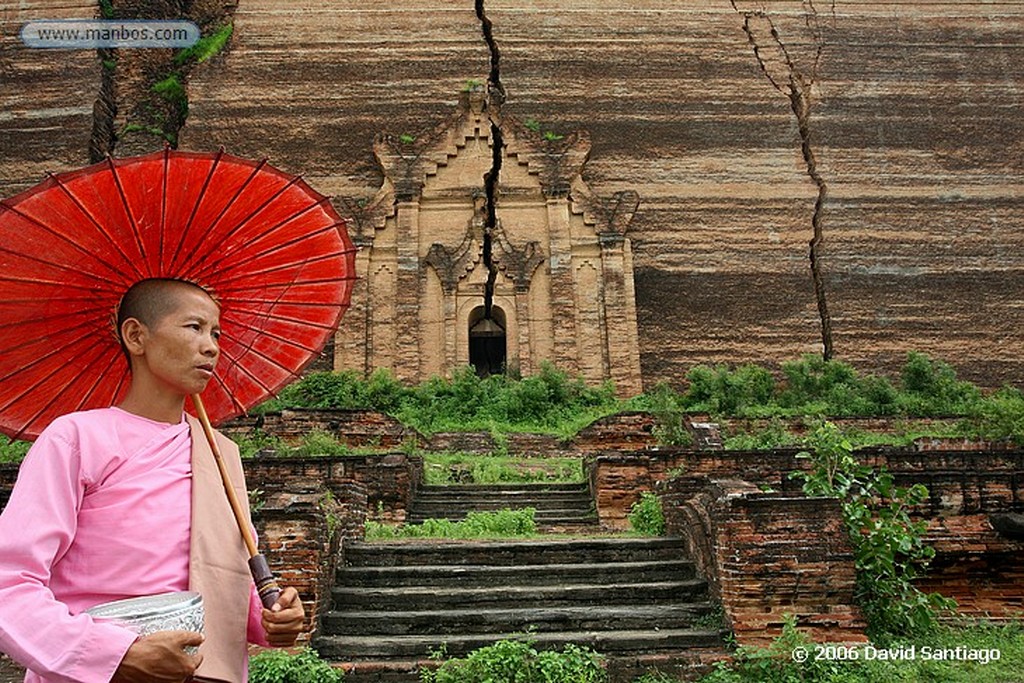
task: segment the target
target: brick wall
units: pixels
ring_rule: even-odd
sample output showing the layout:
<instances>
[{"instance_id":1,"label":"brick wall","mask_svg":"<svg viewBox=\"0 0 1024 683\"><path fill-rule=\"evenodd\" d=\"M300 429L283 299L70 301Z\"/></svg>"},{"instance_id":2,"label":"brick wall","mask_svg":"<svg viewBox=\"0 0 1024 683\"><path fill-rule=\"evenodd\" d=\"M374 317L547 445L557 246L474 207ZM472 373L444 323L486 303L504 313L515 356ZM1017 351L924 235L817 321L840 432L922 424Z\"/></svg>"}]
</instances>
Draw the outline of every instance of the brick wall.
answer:
<instances>
[{"instance_id":1,"label":"brick wall","mask_svg":"<svg viewBox=\"0 0 1024 683\"><path fill-rule=\"evenodd\" d=\"M706 477L677 477L660 487L669 533L685 537L691 553L711 587L712 594L721 601L728 621L740 644L765 644L781 632L786 614L796 616L797 625L817 642L863 642L865 622L853 602L856 579L852 553L837 500L782 493L764 493L749 482L736 479L710 479Z\"/></svg>"},{"instance_id":2,"label":"brick wall","mask_svg":"<svg viewBox=\"0 0 1024 683\"><path fill-rule=\"evenodd\" d=\"M373 455L351 456L278 457L269 455L243 460L249 490L260 489L269 493L276 493L289 482L298 479L307 479L320 482L328 490L340 492L349 480L356 481L364 487L370 514L376 516L383 511L383 519L403 522L412 499L422 479L423 461L421 457L398 453L386 453Z\"/></svg>"},{"instance_id":3,"label":"brick wall","mask_svg":"<svg viewBox=\"0 0 1024 683\"><path fill-rule=\"evenodd\" d=\"M345 538L362 538L367 511L365 487L360 482L337 480L329 490L316 480L297 477L283 484L280 491L268 494L256 503L253 520L260 538L260 547L280 585L297 588L306 610L306 625L299 642L308 643L323 614L330 608L331 594L335 566L341 561L340 552Z\"/></svg>"},{"instance_id":4,"label":"brick wall","mask_svg":"<svg viewBox=\"0 0 1024 683\"><path fill-rule=\"evenodd\" d=\"M259 429L282 438L288 443L297 443L305 435L314 431L326 432L345 444L355 448L367 448L394 449L421 444L424 438L413 428L404 426L394 418L384 413L369 410L297 409L288 409L283 411L237 418L219 427L219 431L229 436L241 435L254 429Z\"/></svg>"}]
</instances>

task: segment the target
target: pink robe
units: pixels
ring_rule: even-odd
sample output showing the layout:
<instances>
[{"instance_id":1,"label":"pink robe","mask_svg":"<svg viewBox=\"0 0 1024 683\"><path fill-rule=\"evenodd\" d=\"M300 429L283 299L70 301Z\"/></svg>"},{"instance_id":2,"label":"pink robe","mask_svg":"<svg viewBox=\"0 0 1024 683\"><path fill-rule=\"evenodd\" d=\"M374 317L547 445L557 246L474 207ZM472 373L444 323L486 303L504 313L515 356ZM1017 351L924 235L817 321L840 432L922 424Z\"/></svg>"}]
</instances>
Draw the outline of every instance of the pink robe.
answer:
<instances>
[{"instance_id":1,"label":"pink robe","mask_svg":"<svg viewBox=\"0 0 1024 683\"><path fill-rule=\"evenodd\" d=\"M89 683L108 682L136 635L120 627L96 622L82 611L98 603L135 596L185 590L189 587L189 556L192 504L192 439L188 421L172 425L152 421L114 408L71 414L58 419L38 438L23 463L11 498L0 519L0 649L29 669L25 683ZM265 644L259 621L260 605L251 591L248 622L249 638Z\"/></svg>"}]
</instances>

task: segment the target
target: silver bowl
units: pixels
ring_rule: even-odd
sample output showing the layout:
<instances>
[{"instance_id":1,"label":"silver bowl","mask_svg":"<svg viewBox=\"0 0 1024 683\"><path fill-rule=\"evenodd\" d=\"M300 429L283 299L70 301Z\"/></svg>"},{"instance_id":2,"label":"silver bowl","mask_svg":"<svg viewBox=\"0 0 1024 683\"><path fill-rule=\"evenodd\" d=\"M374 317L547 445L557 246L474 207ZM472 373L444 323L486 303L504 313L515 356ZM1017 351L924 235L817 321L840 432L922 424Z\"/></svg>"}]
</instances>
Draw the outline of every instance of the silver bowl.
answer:
<instances>
[{"instance_id":1,"label":"silver bowl","mask_svg":"<svg viewBox=\"0 0 1024 683\"><path fill-rule=\"evenodd\" d=\"M100 604L85 610L96 620L117 624L141 635L146 635L160 631L181 630L203 633L204 623L204 611L202 597L198 592L182 591L125 599ZM190 653L194 654L198 648L185 648Z\"/></svg>"}]
</instances>

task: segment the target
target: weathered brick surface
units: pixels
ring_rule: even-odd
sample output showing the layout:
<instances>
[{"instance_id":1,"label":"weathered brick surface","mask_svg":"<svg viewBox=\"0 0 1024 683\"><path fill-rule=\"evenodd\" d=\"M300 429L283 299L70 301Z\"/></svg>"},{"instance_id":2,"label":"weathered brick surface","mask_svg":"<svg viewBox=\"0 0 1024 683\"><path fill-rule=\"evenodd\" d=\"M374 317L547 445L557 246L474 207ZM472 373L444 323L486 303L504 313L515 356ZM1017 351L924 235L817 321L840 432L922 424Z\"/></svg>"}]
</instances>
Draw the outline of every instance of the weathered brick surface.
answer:
<instances>
[{"instance_id":1,"label":"weathered brick surface","mask_svg":"<svg viewBox=\"0 0 1024 683\"><path fill-rule=\"evenodd\" d=\"M306 623L300 642L307 643L322 614L330 607L330 593L334 571L344 538L361 538L366 517L366 494L363 485L351 480L336 480L328 490L321 481L296 477L284 483L279 491L265 494L256 503L253 518L259 537L260 547L280 585L297 588L306 610Z\"/></svg>"},{"instance_id":2,"label":"weathered brick surface","mask_svg":"<svg viewBox=\"0 0 1024 683\"><path fill-rule=\"evenodd\" d=\"M218 428L228 436L241 435L255 429L260 429L281 438L290 444L296 444L306 435L315 431L324 432L334 437L339 441L354 448L369 448L392 449L420 444L422 437L415 429L403 425L396 419L384 413L369 410L297 409L289 409L278 412L237 418Z\"/></svg>"},{"instance_id":3,"label":"weathered brick surface","mask_svg":"<svg viewBox=\"0 0 1024 683\"><path fill-rule=\"evenodd\" d=\"M644 412L624 412L598 419L577 433L573 440L576 450L583 453L606 451L627 451L644 449L656 445L657 441L653 434L656 421L651 414Z\"/></svg>"},{"instance_id":4,"label":"weathered brick surface","mask_svg":"<svg viewBox=\"0 0 1024 683\"><path fill-rule=\"evenodd\" d=\"M276 492L296 478L317 481L331 491L341 483L352 479L365 487L368 508L375 514L382 509L384 520L403 521L411 501L422 479L423 462L421 457L397 453L360 456L316 456L301 458L266 456L243 460L249 490L260 489L269 492Z\"/></svg>"},{"instance_id":5,"label":"weathered brick surface","mask_svg":"<svg viewBox=\"0 0 1024 683\"><path fill-rule=\"evenodd\" d=\"M736 479L719 480L702 477L681 477L670 480L661 490L669 533L686 538L691 553L708 579L713 594L721 601L728 620L740 644L763 644L780 633L786 614L796 617L797 625L816 641L864 641L862 616L853 603L856 580L852 550L844 529L838 500L779 493L763 493L751 483Z\"/></svg>"}]
</instances>

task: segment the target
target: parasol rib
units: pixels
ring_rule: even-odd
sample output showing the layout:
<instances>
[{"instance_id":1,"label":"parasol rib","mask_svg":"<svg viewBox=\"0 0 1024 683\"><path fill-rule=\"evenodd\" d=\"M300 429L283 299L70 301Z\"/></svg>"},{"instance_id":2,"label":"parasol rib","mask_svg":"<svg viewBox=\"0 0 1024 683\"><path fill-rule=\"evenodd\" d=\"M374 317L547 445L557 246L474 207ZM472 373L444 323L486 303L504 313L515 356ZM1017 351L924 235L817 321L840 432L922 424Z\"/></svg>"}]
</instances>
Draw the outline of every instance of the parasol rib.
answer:
<instances>
[{"instance_id":1,"label":"parasol rib","mask_svg":"<svg viewBox=\"0 0 1024 683\"><path fill-rule=\"evenodd\" d=\"M264 158L254 167L249 175L231 198L225 203L216 217L205 230L206 235L210 235L217 226L234 203L242 193L254 180L259 174L268 161ZM179 272L187 273L187 269L186 265L190 263L195 256L194 250L188 258L181 264L175 264L176 268ZM208 188L204 187L204 191Z\"/></svg>"},{"instance_id":2,"label":"parasol rib","mask_svg":"<svg viewBox=\"0 0 1024 683\"><path fill-rule=\"evenodd\" d=\"M137 222L124 190L117 168L112 158L108 156L107 161L124 210L131 226L133 235L142 261L148 265L148 260L146 256L146 251ZM146 277L153 277L153 273L150 271L146 273Z\"/></svg>"},{"instance_id":3,"label":"parasol rib","mask_svg":"<svg viewBox=\"0 0 1024 683\"><path fill-rule=\"evenodd\" d=\"M266 275L296 268L295 263L287 263L269 267L259 270L252 270L246 271L235 276L226 276L218 281L220 285L231 283L244 278ZM329 254L331 253L304 260L301 265L304 267L324 261L333 260L337 258L338 254ZM339 281L351 280L356 278L349 276L341 275L336 279Z\"/></svg>"},{"instance_id":4,"label":"parasol rib","mask_svg":"<svg viewBox=\"0 0 1024 683\"><path fill-rule=\"evenodd\" d=\"M83 255L91 259L96 263L100 264L119 276L118 281L102 278L97 274L81 270L80 264L76 264L78 269L74 272L84 274L103 283L111 283L118 282L123 275L113 266L61 233L31 216L6 203L0 202L0 206L29 222L70 246ZM4 247L0 247L4 252L19 256L24 256L24 254Z\"/></svg>"},{"instance_id":5,"label":"parasol rib","mask_svg":"<svg viewBox=\"0 0 1024 683\"><path fill-rule=\"evenodd\" d=\"M124 265L132 269L136 278L142 279L144 275L125 251L121 248L120 241L115 239L97 220L84 206L76 195L74 195L58 176L51 176L51 178L56 184L65 194L80 210L106 239L110 245L116 249L124 260Z\"/></svg>"},{"instance_id":6,"label":"parasol rib","mask_svg":"<svg viewBox=\"0 0 1024 683\"><path fill-rule=\"evenodd\" d=\"M319 200L283 219L271 227L258 234L247 236L246 242L250 244L259 242L296 219L300 218L310 211L322 205L324 200ZM245 226L251 218L264 207L259 209L234 228L232 232L224 237L222 241L225 241L241 228ZM306 233L299 237L305 239L310 239L331 228L337 229L335 225L322 228L314 232ZM205 267L193 273L197 278L207 275L211 270L214 264L207 263ZM255 255L247 255L249 259L272 252L289 245L295 241L275 245L275 249Z\"/></svg>"},{"instance_id":7,"label":"parasol rib","mask_svg":"<svg viewBox=\"0 0 1024 683\"><path fill-rule=\"evenodd\" d=\"M220 149L213 157L209 170L194 203L188 219L179 236L178 244L170 261L169 271L173 272L185 240L189 233L196 215L206 195L206 192L224 154L223 149Z\"/></svg>"},{"instance_id":8,"label":"parasol rib","mask_svg":"<svg viewBox=\"0 0 1024 683\"><path fill-rule=\"evenodd\" d=\"M67 349L54 346L51 350L44 354L35 358L32 362L10 371L5 375L0 378L0 382L5 381L25 370L32 368L52 357L64 355ZM105 343L100 339L89 339L87 336L79 339L73 339L69 346L73 346L80 343L86 343L90 345L85 348L92 348ZM29 339L13 347L8 347L8 351L16 351L41 342L36 338L34 339ZM89 328L94 326L90 323L80 323L74 327L66 330L61 330L62 335L66 332L81 329L88 331Z\"/></svg>"},{"instance_id":9,"label":"parasol rib","mask_svg":"<svg viewBox=\"0 0 1024 683\"><path fill-rule=\"evenodd\" d=\"M246 253L240 254L246 262L282 251L301 243L310 241L324 234L330 234L332 230L337 233L337 226L325 226L315 231L305 233L285 241L274 244L270 247L254 253ZM337 250L326 252L325 256L342 256L350 252L348 250ZM254 245L273 233L266 233L260 236L251 238L249 242ZM208 274L207 268L207 272L199 271L196 276ZM351 251L355 251L354 246Z\"/></svg>"},{"instance_id":10,"label":"parasol rib","mask_svg":"<svg viewBox=\"0 0 1024 683\"><path fill-rule=\"evenodd\" d=\"M52 386L52 391L50 400L39 409L26 421L26 425L31 425L50 410L52 406L59 402L65 392L73 387L78 378L76 377L69 377L64 380L63 386ZM86 365L97 361L101 359L103 354L102 348L93 347L93 351L98 349L99 353L84 361ZM101 375L96 382L99 383L103 378ZM17 398L13 403L9 403L5 408L17 402ZM90 389L90 393L95 390L95 385ZM81 400L76 408L81 405Z\"/></svg>"},{"instance_id":11,"label":"parasol rib","mask_svg":"<svg viewBox=\"0 0 1024 683\"><path fill-rule=\"evenodd\" d=\"M299 177L295 177L275 192L247 216L240 221L223 236L218 236L218 240L223 244L243 228L257 215L294 185ZM194 255L193 258L182 264L182 270L187 272L193 265ZM224 212L220 215L211 228L216 227L228 207L226 206ZM247 182L239 191L239 196L249 183L249 179ZM281 222L284 223L295 217L290 217ZM259 238L259 237L249 238L248 242ZM210 262L207 262L207 266L214 265ZM304 208L303 212L309 210Z\"/></svg>"}]
</instances>

